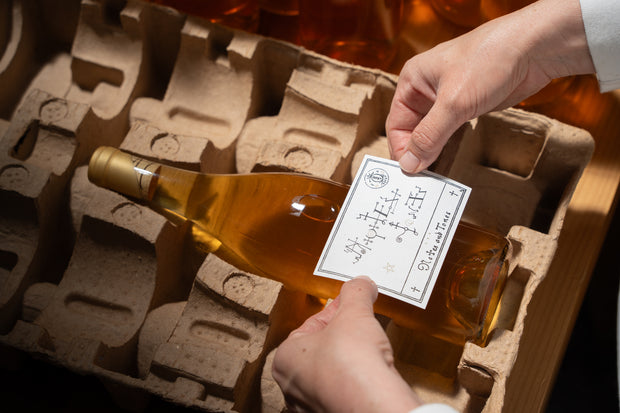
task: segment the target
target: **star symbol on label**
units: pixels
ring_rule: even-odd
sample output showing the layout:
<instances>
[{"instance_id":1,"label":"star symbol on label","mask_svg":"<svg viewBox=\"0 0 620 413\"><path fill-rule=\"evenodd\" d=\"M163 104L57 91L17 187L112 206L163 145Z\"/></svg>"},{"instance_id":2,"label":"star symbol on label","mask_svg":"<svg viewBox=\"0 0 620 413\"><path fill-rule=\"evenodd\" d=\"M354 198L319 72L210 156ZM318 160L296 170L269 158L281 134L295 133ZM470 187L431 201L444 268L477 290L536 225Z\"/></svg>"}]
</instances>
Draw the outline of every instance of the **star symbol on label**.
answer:
<instances>
[{"instance_id":1,"label":"star symbol on label","mask_svg":"<svg viewBox=\"0 0 620 413\"><path fill-rule=\"evenodd\" d=\"M382 268L385 269L386 273L393 272L395 271L395 265L393 265L389 263L388 263Z\"/></svg>"}]
</instances>

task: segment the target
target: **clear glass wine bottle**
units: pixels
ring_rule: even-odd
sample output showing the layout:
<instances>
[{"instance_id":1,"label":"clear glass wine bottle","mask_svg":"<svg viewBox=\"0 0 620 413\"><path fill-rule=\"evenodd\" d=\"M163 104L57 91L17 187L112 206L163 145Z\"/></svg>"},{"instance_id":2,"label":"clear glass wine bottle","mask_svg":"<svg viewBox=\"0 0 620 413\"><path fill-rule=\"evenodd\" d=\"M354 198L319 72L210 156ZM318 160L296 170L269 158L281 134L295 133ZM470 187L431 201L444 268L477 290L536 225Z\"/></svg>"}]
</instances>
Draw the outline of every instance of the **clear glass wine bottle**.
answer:
<instances>
[{"instance_id":1,"label":"clear glass wine bottle","mask_svg":"<svg viewBox=\"0 0 620 413\"><path fill-rule=\"evenodd\" d=\"M240 269L281 282L288 288L325 299L337 296L342 282L314 275L313 272L348 190L346 185L304 174L290 173L206 174L184 170L134 156L111 147L101 147L96 150L91 159L88 172L89 178L95 184L116 191L141 202L176 224L191 222L191 230L196 247L205 252L214 254ZM468 340L483 345L492 326L507 273L508 240L502 236L470 224L460 223L455 234L426 309L422 309L393 298L380 294L375 305L375 312L390 317L396 324L457 344L462 344Z\"/></svg>"}]
</instances>

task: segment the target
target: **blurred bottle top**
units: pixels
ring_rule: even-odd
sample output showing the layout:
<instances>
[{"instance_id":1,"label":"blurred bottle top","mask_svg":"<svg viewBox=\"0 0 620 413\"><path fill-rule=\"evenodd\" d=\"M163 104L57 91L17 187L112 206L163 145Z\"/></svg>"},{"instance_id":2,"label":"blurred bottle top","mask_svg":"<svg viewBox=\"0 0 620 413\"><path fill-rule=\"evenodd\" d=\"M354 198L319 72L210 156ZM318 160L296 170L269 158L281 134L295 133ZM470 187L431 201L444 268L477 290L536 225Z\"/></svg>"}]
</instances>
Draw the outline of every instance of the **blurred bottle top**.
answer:
<instances>
[{"instance_id":1,"label":"blurred bottle top","mask_svg":"<svg viewBox=\"0 0 620 413\"><path fill-rule=\"evenodd\" d=\"M168 6L174 8L179 11L185 13L204 18L212 22L222 24L232 28L240 29L252 32L257 31L259 13L258 0L151 0L152 3Z\"/></svg>"},{"instance_id":2,"label":"blurred bottle top","mask_svg":"<svg viewBox=\"0 0 620 413\"><path fill-rule=\"evenodd\" d=\"M395 42L399 35L403 19L403 0L299 0L299 41L302 46L328 56L347 62L373 68L386 69L390 64L395 54Z\"/></svg>"}]
</instances>

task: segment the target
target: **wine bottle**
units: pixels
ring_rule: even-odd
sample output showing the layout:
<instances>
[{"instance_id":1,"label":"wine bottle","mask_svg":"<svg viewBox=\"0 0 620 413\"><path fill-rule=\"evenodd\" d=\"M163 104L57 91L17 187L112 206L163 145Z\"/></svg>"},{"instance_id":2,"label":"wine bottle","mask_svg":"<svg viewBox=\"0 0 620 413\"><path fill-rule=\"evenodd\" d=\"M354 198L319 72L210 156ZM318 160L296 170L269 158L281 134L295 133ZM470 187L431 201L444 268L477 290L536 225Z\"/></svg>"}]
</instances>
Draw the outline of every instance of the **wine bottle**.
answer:
<instances>
[{"instance_id":1,"label":"wine bottle","mask_svg":"<svg viewBox=\"0 0 620 413\"><path fill-rule=\"evenodd\" d=\"M307 175L294 173L206 174L176 168L134 156L111 147L100 147L94 153L89 163L88 175L91 182L123 194L143 203L176 224L189 222L196 247L205 252L214 254L240 269L281 282L287 287L324 299L337 297L342 282L314 275L313 272L348 190L346 185ZM460 222L425 310L380 293L375 305L375 312L390 317L396 324L458 344L463 344L468 339L483 346L492 325L507 273L506 257L510 245L505 237L465 223Z\"/></svg>"}]
</instances>

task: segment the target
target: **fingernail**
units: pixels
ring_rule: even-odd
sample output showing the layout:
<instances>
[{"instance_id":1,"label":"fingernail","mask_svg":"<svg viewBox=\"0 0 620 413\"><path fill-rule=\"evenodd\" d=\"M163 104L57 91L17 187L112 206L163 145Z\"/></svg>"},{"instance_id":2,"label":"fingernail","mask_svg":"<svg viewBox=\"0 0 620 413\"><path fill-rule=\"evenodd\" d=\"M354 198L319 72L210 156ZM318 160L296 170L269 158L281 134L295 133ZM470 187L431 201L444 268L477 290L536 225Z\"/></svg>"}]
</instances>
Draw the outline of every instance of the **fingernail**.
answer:
<instances>
[{"instance_id":1,"label":"fingernail","mask_svg":"<svg viewBox=\"0 0 620 413\"><path fill-rule=\"evenodd\" d=\"M400 158L399 163L402 170L409 173L415 173L420 163L420 161L412 152L408 151Z\"/></svg>"}]
</instances>

